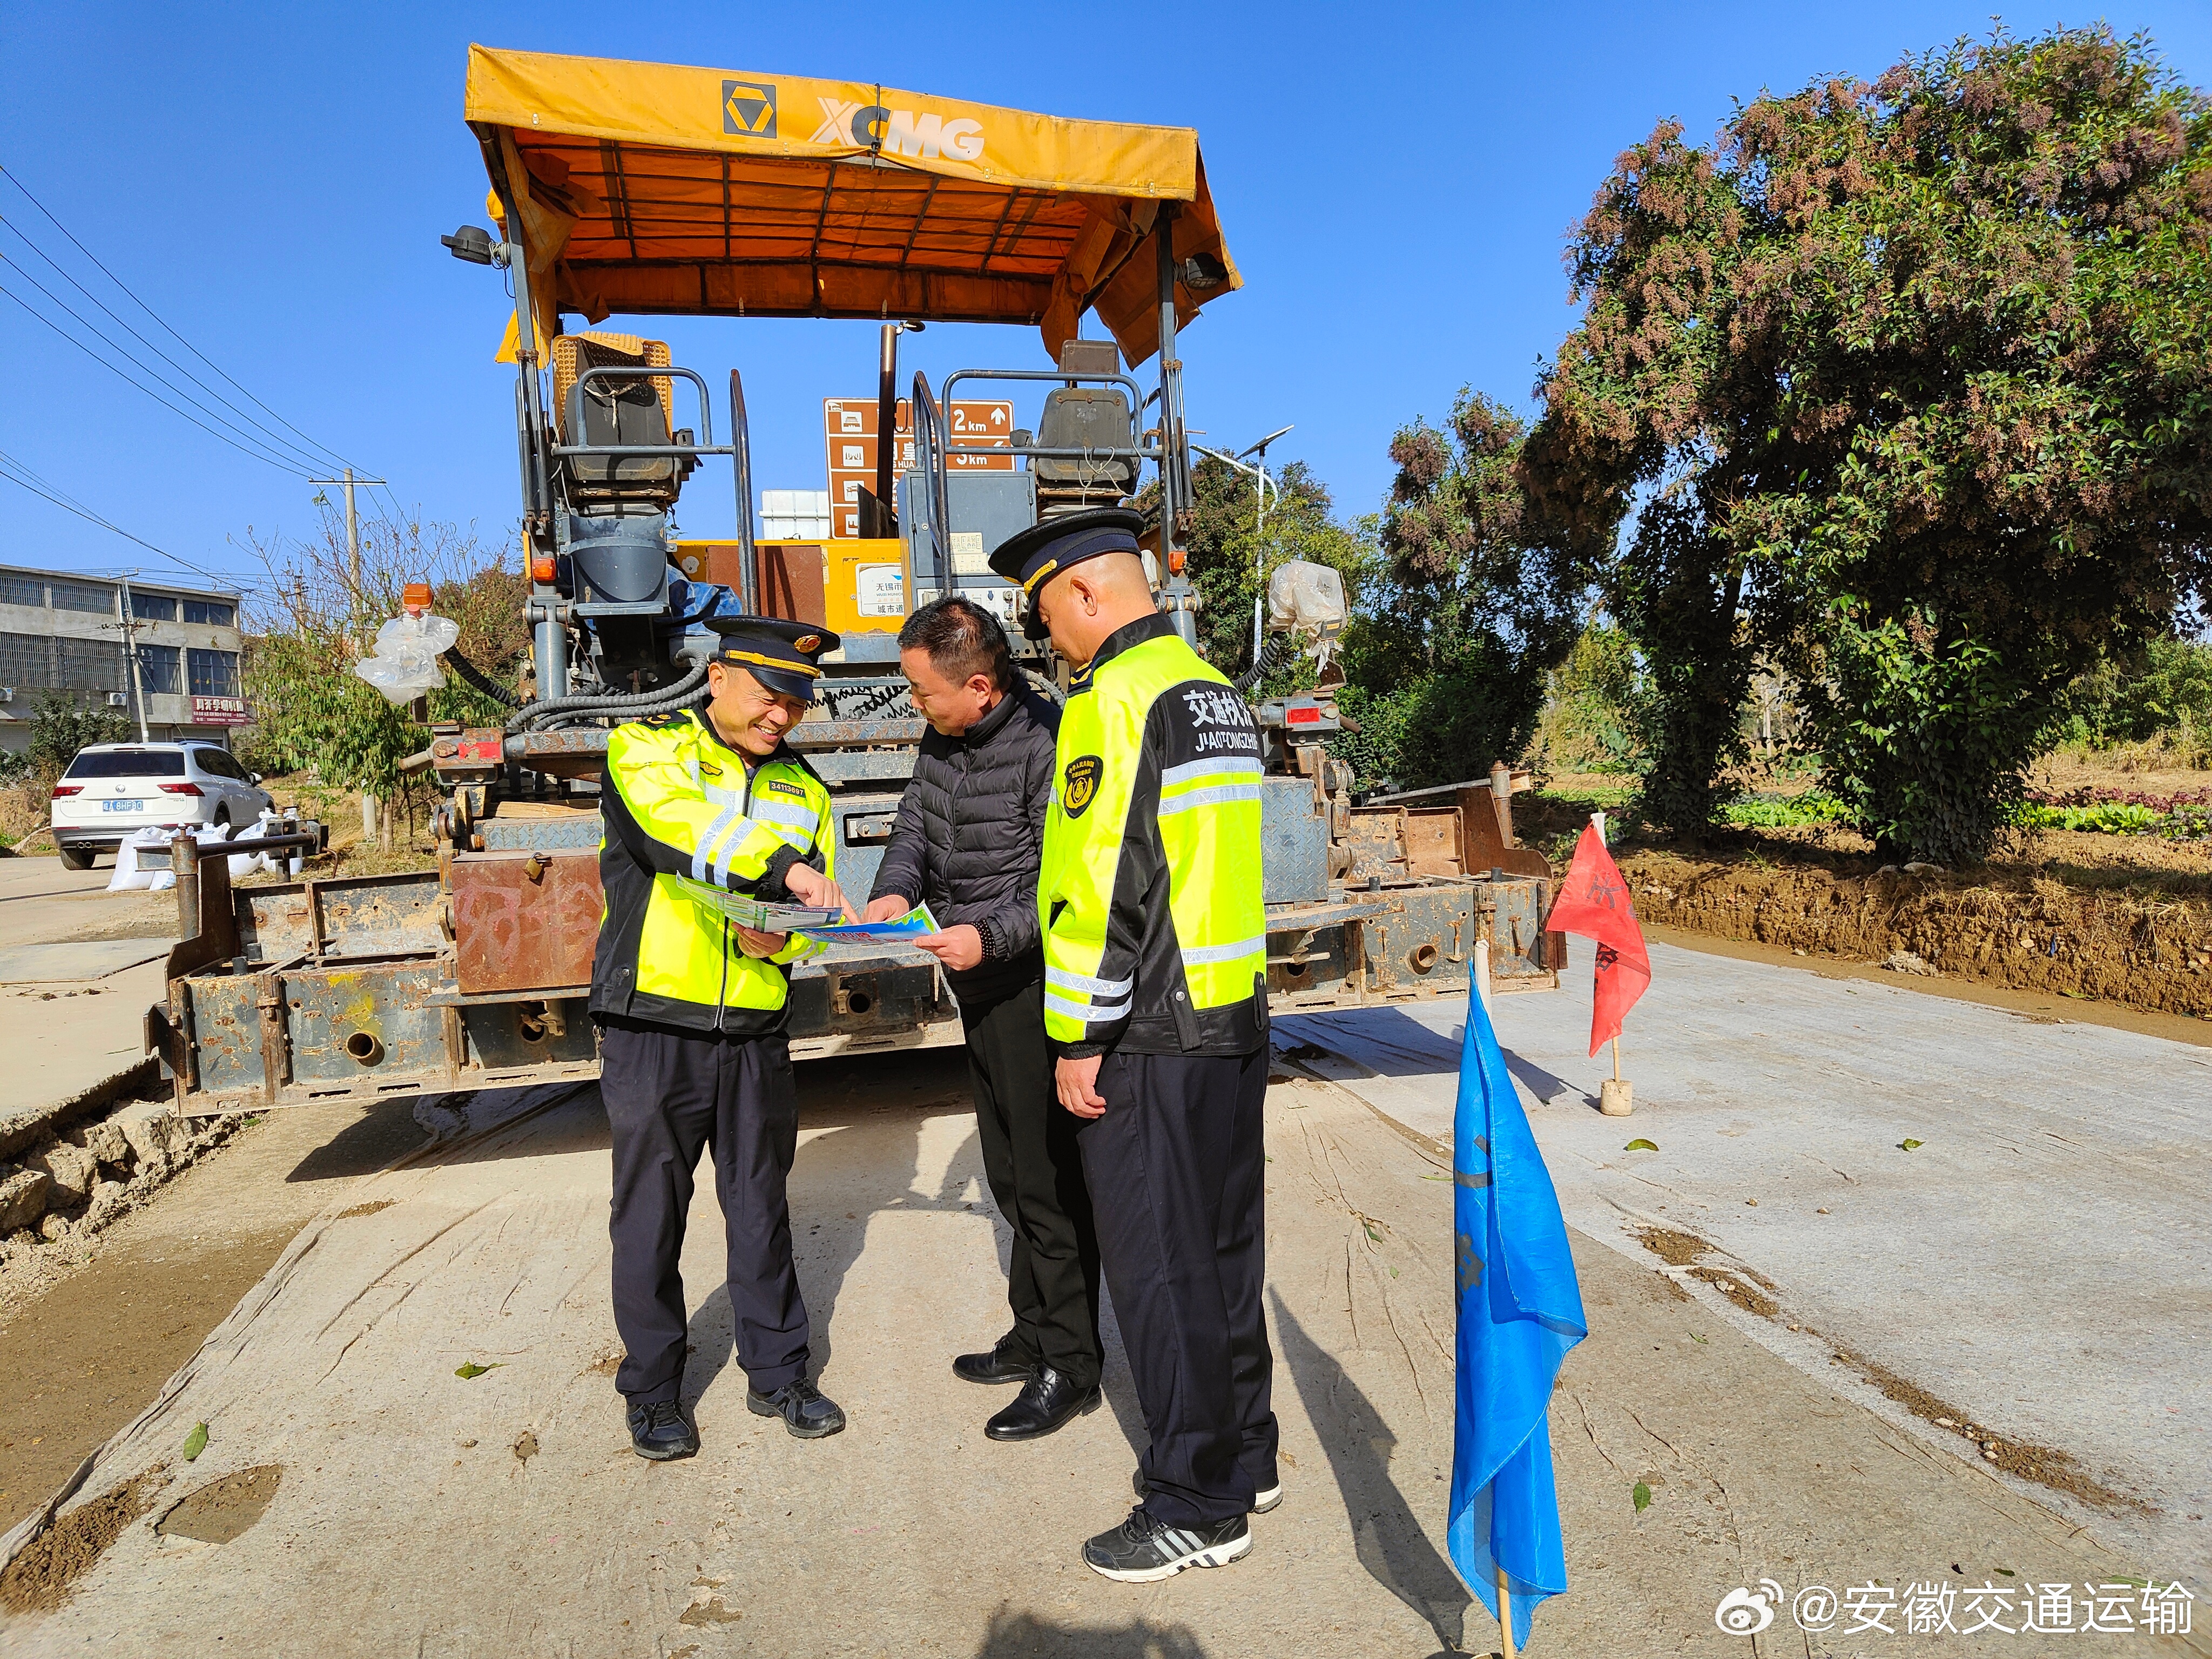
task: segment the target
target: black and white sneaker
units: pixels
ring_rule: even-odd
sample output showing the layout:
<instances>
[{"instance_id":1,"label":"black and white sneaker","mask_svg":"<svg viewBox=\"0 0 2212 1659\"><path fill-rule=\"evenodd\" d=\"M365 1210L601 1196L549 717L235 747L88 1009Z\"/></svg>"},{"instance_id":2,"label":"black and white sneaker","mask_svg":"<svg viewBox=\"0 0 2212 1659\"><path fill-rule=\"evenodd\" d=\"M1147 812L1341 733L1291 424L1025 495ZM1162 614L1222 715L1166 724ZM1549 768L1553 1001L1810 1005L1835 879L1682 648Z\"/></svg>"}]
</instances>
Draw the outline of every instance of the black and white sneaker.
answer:
<instances>
[{"instance_id":1,"label":"black and white sneaker","mask_svg":"<svg viewBox=\"0 0 2212 1659\"><path fill-rule=\"evenodd\" d=\"M1248 1514L1266 1514L1279 1505L1283 1498L1283 1489L1279 1480L1275 1485L1256 1491L1252 1506ZM1133 1473L1133 1490L1140 1504L1147 1495L1148 1488L1142 1470L1139 1468Z\"/></svg>"},{"instance_id":2,"label":"black and white sneaker","mask_svg":"<svg viewBox=\"0 0 2212 1659\"><path fill-rule=\"evenodd\" d=\"M1165 1579L1193 1565L1209 1568L1226 1565L1249 1553L1253 1542L1248 1521L1241 1516L1208 1528L1176 1528L1158 1520L1139 1506L1120 1527L1089 1540L1082 1552L1085 1565L1105 1577L1124 1583L1149 1583Z\"/></svg>"}]
</instances>

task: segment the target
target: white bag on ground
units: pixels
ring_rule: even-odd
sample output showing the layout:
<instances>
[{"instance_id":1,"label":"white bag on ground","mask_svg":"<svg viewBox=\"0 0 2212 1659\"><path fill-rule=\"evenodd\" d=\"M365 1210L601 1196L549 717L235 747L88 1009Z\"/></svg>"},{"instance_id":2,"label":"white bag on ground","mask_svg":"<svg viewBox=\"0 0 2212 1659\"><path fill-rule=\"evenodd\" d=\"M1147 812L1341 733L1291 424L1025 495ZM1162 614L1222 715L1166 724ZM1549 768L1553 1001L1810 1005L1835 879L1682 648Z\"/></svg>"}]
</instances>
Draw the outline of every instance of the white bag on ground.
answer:
<instances>
[{"instance_id":1,"label":"white bag on ground","mask_svg":"<svg viewBox=\"0 0 2212 1659\"><path fill-rule=\"evenodd\" d=\"M168 873L142 871L138 866L137 854L138 849L167 848L172 832L163 828L148 827L136 830L124 839L117 849L116 866L106 891L155 890L157 873Z\"/></svg>"},{"instance_id":2,"label":"white bag on ground","mask_svg":"<svg viewBox=\"0 0 2212 1659\"><path fill-rule=\"evenodd\" d=\"M379 630L374 654L354 664L354 672L374 686L395 705L404 705L447 684L435 658L456 641L459 628L454 621L432 614L417 617L404 613L385 623Z\"/></svg>"}]
</instances>

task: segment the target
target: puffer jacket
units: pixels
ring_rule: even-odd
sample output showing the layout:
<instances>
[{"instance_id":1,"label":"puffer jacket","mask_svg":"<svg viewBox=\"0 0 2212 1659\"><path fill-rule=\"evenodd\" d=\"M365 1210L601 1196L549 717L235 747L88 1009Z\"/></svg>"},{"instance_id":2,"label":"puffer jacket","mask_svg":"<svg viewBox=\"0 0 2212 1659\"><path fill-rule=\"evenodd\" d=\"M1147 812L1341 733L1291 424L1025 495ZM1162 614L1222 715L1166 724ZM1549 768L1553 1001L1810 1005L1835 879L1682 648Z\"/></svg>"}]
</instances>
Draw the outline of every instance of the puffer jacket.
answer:
<instances>
[{"instance_id":1,"label":"puffer jacket","mask_svg":"<svg viewBox=\"0 0 2212 1659\"><path fill-rule=\"evenodd\" d=\"M927 903L941 927L973 924L983 936L985 958L976 968L946 975L956 996L969 1006L992 1001L1042 977L1042 959L1036 902L1043 823L1052 786L1059 709L1025 684L1018 686L959 738L927 732L871 895Z\"/></svg>"}]
</instances>

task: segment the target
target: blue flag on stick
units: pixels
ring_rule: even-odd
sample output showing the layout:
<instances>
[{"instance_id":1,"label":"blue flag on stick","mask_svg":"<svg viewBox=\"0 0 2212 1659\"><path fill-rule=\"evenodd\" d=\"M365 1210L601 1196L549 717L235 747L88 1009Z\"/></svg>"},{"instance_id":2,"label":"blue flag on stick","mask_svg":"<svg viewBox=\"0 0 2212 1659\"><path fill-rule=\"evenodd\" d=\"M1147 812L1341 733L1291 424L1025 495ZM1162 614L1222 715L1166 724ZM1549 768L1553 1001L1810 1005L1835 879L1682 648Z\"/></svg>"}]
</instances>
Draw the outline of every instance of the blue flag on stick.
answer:
<instances>
[{"instance_id":1,"label":"blue flag on stick","mask_svg":"<svg viewBox=\"0 0 2212 1659\"><path fill-rule=\"evenodd\" d=\"M1588 1333L1562 1212L1481 999L1470 989L1454 1134L1456 1289L1455 1434L1448 1528L1449 1552L1460 1575L1496 1617L1500 1565L1511 1595L1515 1644L1525 1644L1536 1603L1568 1588L1546 1413L1556 1376L1567 1352Z\"/></svg>"}]
</instances>

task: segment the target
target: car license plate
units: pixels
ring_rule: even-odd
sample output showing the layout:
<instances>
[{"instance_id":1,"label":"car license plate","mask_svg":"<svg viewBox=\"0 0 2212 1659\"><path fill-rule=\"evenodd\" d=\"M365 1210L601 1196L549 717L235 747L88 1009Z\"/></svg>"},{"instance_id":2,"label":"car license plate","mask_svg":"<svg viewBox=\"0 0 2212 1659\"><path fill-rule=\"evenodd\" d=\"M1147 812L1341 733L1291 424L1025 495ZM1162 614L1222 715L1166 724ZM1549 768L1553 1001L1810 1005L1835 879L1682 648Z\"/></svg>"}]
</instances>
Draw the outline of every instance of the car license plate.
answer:
<instances>
[{"instance_id":1,"label":"car license plate","mask_svg":"<svg viewBox=\"0 0 2212 1659\"><path fill-rule=\"evenodd\" d=\"M109 812L134 812L143 810L143 802L138 799L108 799L103 803L103 810Z\"/></svg>"}]
</instances>

